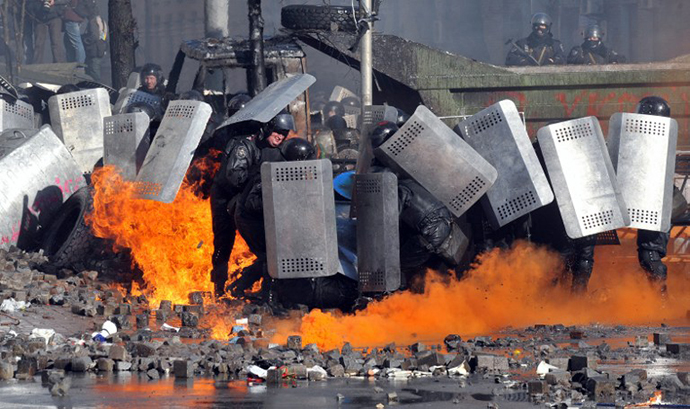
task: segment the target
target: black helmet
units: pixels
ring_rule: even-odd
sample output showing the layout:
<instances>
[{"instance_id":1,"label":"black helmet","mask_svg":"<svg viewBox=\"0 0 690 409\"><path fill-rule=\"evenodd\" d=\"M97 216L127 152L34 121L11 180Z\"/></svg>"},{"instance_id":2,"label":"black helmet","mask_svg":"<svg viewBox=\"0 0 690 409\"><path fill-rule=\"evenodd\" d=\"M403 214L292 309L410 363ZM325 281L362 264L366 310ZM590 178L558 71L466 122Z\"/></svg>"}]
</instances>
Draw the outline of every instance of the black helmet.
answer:
<instances>
[{"instance_id":1,"label":"black helmet","mask_svg":"<svg viewBox=\"0 0 690 409\"><path fill-rule=\"evenodd\" d=\"M396 126L401 127L405 124L410 117L406 112L399 108L396 108L398 113L396 121Z\"/></svg>"},{"instance_id":2,"label":"black helmet","mask_svg":"<svg viewBox=\"0 0 690 409\"><path fill-rule=\"evenodd\" d=\"M203 102L204 100L202 93L196 90L190 90L184 92L179 96L179 100L188 100L199 101Z\"/></svg>"},{"instance_id":3,"label":"black helmet","mask_svg":"<svg viewBox=\"0 0 690 409\"><path fill-rule=\"evenodd\" d=\"M338 101L328 101L324 106L322 112L324 118L328 118L333 115L345 116L345 112L344 107L342 103ZM332 112L332 115L328 115Z\"/></svg>"},{"instance_id":4,"label":"black helmet","mask_svg":"<svg viewBox=\"0 0 690 409\"><path fill-rule=\"evenodd\" d=\"M147 103L143 101L138 101L132 103L128 105L126 109L126 113L143 112L149 117L149 120L153 120L156 119L156 111L154 107Z\"/></svg>"},{"instance_id":5,"label":"black helmet","mask_svg":"<svg viewBox=\"0 0 690 409\"><path fill-rule=\"evenodd\" d=\"M288 113L283 112L275 116L267 125L267 137L272 132L276 132L281 133L287 136L290 131L296 131L294 119L292 115Z\"/></svg>"},{"instance_id":6,"label":"black helmet","mask_svg":"<svg viewBox=\"0 0 690 409\"><path fill-rule=\"evenodd\" d=\"M550 32L552 24L552 20L548 14L542 12L538 12L533 15L531 19L532 31L540 35L543 35ZM538 27L542 25L546 26L546 31L542 34L540 27Z\"/></svg>"},{"instance_id":7,"label":"black helmet","mask_svg":"<svg viewBox=\"0 0 690 409\"><path fill-rule=\"evenodd\" d=\"M283 157L288 161L301 161L315 159L316 155L316 152L312 144L306 140L301 138L291 138L284 142L280 147Z\"/></svg>"},{"instance_id":8,"label":"black helmet","mask_svg":"<svg viewBox=\"0 0 690 409\"><path fill-rule=\"evenodd\" d=\"M140 81L142 85L146 84L144 80L146 76L152 75L156 77L157 81L157 86L163 86L164 78L162 68L158 64L152 63L147 63L141 68L140 75Z\"/></svg>"},{"instance_id":9,"label":"black helmet","mask_svg":"<svg viewBox=\"0 0 690 409\"><path fill-rule=\"evenodd\" d=\"M346 97L342 99L341 103L345 106L355 107L357 108L361 107L361 103L359 99L359 98L350 96L352 97Z\"/></svg>"},{"instance_id":10,"label":"black helmet","mask_svg":"<svg viewBox=\"0 0 690 409\"><path fill-rule=\"evenodd\" d=\"M231 98L228 102L228 116L231 116L246 106L247 103L251 100L251 96L245 93L238 93Z\"/></svg>"},{"instance_id":11,"label":"black helmet","mask_svg":"<svg viewBox=\"0 0 690 409\"><path fill-rule=\"evenodd\" d=\"M346 122L344 118L342 116L338 115L333 115L335 116L332 116L326 120L326 127L327 127L332 130L340 129L344 129L348 127Z\"/></svg>"},{"instance_id":12,"label":"black helmet","mask_svg":"<svg viewBox=\"0 0 690 409\"><path fill-rule=\"evenodd\" d=\"M586 29L584 37L587 39L594 37L598 38L600 41L603 37L603 33L599 25L595 24L592 24Z\"/></svg>"},{"instance_id":13,"label":"black helmet","mask_svg":"<svg viewBox=\"0 0 690 409\"><path fill-rule=\"evenodd\" d=\"M387 121L383 121L378 123L376 127L371 131L370 140L373 148L376 149L398 131L398 126L391 122Z\"/></svg>"},{"instance_id":14,"label":"black helmet","mask_svg":"<svg viewBox=\"0 0 690 409\"><path fill-rule=\"evenodd\" d=\"M80 91L80 88L74 84L66 84L62 86L57 90L56 94L60 95L68 93Z\"/></svg>"},{"instance_id":15,"label":"black helmet","mask_svg":"<svg viewBox=\"0 0 690 409\"><path fill-rule=\"evenodd\" d=\"M653 115L659 116L670 117L671 111L670 107L667 102L667 101L660 97L656 96L648 96L640 100L635 111L640 114Z\"/></svg>"}]
</instances>

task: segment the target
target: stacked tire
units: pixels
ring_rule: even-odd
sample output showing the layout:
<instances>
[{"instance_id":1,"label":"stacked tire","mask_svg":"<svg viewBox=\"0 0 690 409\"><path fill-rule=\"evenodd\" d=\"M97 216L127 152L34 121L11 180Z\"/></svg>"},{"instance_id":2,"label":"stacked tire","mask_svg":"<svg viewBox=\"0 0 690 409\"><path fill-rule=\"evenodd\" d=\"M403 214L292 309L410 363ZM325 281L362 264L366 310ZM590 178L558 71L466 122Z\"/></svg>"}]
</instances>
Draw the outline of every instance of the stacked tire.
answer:
<instances>
[{"instance_id":1,"label":"stacked tire","mask_svg":"<svg viewBox=\"0 0 690 409\"><path fill-rule=\"evenodd\" d=\"M281 11L281 24L286 28L296 30L321 30L336 31L355 32L357 29L357 15L358 9L346 6L328 6L306 5L293 5L283 7Z\"/></svg>"}]
</instances>

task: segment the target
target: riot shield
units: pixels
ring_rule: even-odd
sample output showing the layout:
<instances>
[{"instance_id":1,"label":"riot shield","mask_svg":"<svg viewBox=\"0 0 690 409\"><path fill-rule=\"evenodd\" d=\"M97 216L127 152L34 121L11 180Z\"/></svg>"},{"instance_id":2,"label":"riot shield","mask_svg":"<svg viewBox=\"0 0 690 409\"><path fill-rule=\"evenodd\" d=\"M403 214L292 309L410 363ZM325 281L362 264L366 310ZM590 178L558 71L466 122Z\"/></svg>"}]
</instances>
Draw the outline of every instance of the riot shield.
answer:
<instances>
[{"instance_id":1,"label":"riot shield","mask_svg":"<svg viewBox=\"0 0 690 409\"><path fill-rule=\"evenodd\" d=\"M0 132L9 129L31 129L35 128L34 115L34 111L32 105L20 100L16 100L15 103L12 103L0 98Z\"/></svg>"},{"instance_id":2,"label":"riot shield","mask_svg":"<svg viewBox=\"0 0 690 409\"><path fill-rule=\"evenodd\" d=\"M498 171L498 178L482 200L482 205L493 228L497 229L522 216L551 202L554 197L543 170L539 162L516 106L511 100L503 100L487 108L459 123L457 127L466 142L471 146Z\"/></svg>"},{"instance_id":3,"label":"riot shield","mask_svg":"<svg viewBox=\"0 0 690 409\"><path fill-rule=\"evenodd\" d=\"M377 149L376 156L390 167L397 169L409 175L439 200L458 218L473 204L493 185L497 178L497 170L476 152L469 144L460 138L425 106L419 106L412 117L391 137Z\"/></svg>"},{"instance_id":4,"label":"riot shield","mask_svg":"<svg viewBox=\"0 0 690 409\"><path fill-rule=\"evenodd\" d=\"M213 109L206 103L198 101L180 100L171 102L168 107L137 176L136 181L137 197L169 203L175 199L202 135Z\"/></svg>"},{"instance_id":5,"label":"riot shield","mask_svg":"<svg viewBox=\"0 0 690 409\"><path fill-rule=\"evenodd\" d=\"M11 129L0 134L0 248L9 248L12 244L23 248L22 243L36 244L39 224L44 227L51 222L62 204L77 190L87 184L77 163L64 145L54 133L50 126L46 125L39 129Z\"/></svg>"},{"instance_id":6,"label":"riot shield","mask_svg":"<svg viewBox=\"0 0 690 409\"><path fill-rule=\"evenodd\" d=\"M329 97L329 101L342 101L342 99L349 97L357 97L357 95L348 89L341 86L335 86Z\"/></svg>"},{"instance_id":7,"label":"riot shield","mask_svg":"<svg viewBox=\"0 0 690 409\"><path fill-rule=\"evenodd\" d=\"M356 173L359 174L367 173L373 157L373 152L369 138L369 134L373 125L379 122L384 121L395 122L397 118L397 110L393 107L385 105L364 106L364 113L359 127L361 131L360 145L358 150L359 154L356 166Z\"/></svg>"},{"instance_id":8,"label":"riot shield","mask_svg":"<svg viewBox=\"0 0 690 409\"><path fill-rule=\"evenodd\" d=\"M223 128L232 124L251 120L266 123L268 122L317 80L309 74L298 74L273 83L252 99L240 110L221 124L217 129Z\"/></svg>"},{"instance_id":9,"label":"riot shield","mask_svg":"<svg viewBox=\"0 0 690 409\"><path fill-rule=\"evenodd\" d=\"M629 222L628 212L617 182L599 123L595 117L585 117L543 127L538 132L538 139L547 169L567 234L571 238L578 238L627 226Z\"/></svg>"},{"instance_id":10,"label":"riot shield","mask_svg":"<svg viewBox=\"0 0 690 409\"><path fill-rule=\"evenodd\" d=\"M401 282L397 178L393 173L376 173L355 175L355 183L357 206L357 251L359 286L361 292L389 292L399 289Z\"/></svg>"},{"instance_id":11,"label":"riot shield","mask_svg":"<svg viewBox=\"0 0 690 409\"><path fill-rule=\"evenodd\" d=\"M294 162L267 162L262 164L261 169L262 190L268 270L271 277L278 279L323 277L335 274L339 267L332 174L332 165L327 159Z\"/></svg>"},{"instance_id":12,"label":"riot shield","mask_svg":"<svg viewBox=\"0 0 690 409\"><path fill-rule=\"evenodd\" d=\"M104 164L118 166L124 179L130 181L134 181L138 170L141 166L148 150L149 146L148 130L149 126L149 118L144 112L135 112L135 113L115 115L104 118Z\"/></svg>"},{"instance_id":13,"label":"riot shield","mask_svg":"<svg viewBox=\"0 0 690 409\"><path fill-rule=\"evenodd\" d=\"M126 89L121 92L117 101L114 106L114 112L117 114L122 114L126 113L128 106L136 102L143 102L151 106L158 114L162 113L162 102L161 97L142 91L134 89Z\"/></svg>"},{"instance_id":14,"label":"riot shield","mask_svg":"<svg viewBox=\"0 0 690 409\"><path fill-rule=\"evenodd\" d=\"M92 172L94 165L103 157L103 119L111 114L111 108L107 91L102 88L98 88L52 96L48 101L52 126L54 131L72 153L83 172Z\"/></svg>"},{"instance_id":15,"label":"riot shield","mask_svg":"<svg viewBox=\"0 0 690 409\"><path fill-rule=\"evenodd\" d=\"M678 128L676 120L664 117L631 113L616 113L610 118L608 139L609 151L618 182L630 217L630 227L663 232L669 232L671 225L672 195Z\"/></svg>"}]
</instances>

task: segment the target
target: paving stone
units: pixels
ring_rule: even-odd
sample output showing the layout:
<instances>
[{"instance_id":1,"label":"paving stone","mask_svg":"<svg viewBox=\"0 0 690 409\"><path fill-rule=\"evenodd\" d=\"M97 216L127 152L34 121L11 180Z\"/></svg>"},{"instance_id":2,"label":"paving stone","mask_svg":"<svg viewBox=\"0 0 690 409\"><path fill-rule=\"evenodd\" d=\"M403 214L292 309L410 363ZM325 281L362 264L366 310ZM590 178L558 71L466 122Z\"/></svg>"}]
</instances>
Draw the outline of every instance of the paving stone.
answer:
<instances>
[{"instance_id":1,"label":"paving stone","mask_svg":"<svg viewBox=\"0 0 690 409\"><path fill-rule=\"evenodd\" d=\"M156 350L151 344L147 343L136 343L134 346L134 353L139 357L149 357L155 355L156 351Z\"/></svg>"},{"instance_id":2,"label":"paving stone","mask_svg":"<svg viewBox=\"0 0 690 409\"><path fill-rule=\"evenodd\" d=\"M173 365L175 377L178 378L193 378L194 372L194 365L191 361L185 360L179 360L175 361Z\"/></svg>"},{"instance_id":3,"label":"paving stone","mask_svg":"<svg viewBox=\"0 0 690 409\"><path fill-rule=\"evenodd\" d=\"M156 321L159 322L166 322L169 318L173 312L169 309L158 309L160 310L155 310Z\"/></svg>"},{"instance_id":4,"label":"paving stone","mask_svg":"<svg viewBox=\"0 0 690 409\"><path fill-rule=\"evenodd\" d=\"M99 371L106 372L113 372L115 366L115 362L111 359L107 358L101 358L97 360L97 367Z\"/></svg>"},{"instance_id":5,"label":"paving stone","mask_svg":"<svg viewBox=\"0 0 690 409\"><path fill-rule=\"evenodd\" d=\"M448 334L444 339L444 343L448 351L452 351L457 350L462 342L462 340L460 336L456 334Z\"/></svg>"},{"instance_id":6,"label":"paving stone","mask_svg":"<svg viewBox=\"0 0 690 409\"><path fill-rule=\"evenodd\" d=\"M602 376L603 377L593 377L588 379L585 385L587 390L594 399L598 401L602 400L606 400L612 397L615 397L615 386L614 382Z\"/></svg>"},{"instance_id":7,"label":"paving stone","mask_svg":"<svg viewBox=\"0 0 690 409\"><path fill-rule=\"evenodd\" d=\"M255 327L261 326L262 322L262 315L258 314L250 314L248 318L248 322L250 326L257 326Z\"/></svg>"},{"instance_id":8,"label":"paving stone","mask_svg":"<svg viewBox=\"0 0 690 409\"><path fill-rule=\"evenodd\" d=\"M109 352L108 357L109 358L116 361L129 361L129 359L127 351L123 346L119 345L112 345Z\"/></svg>"},{"instance_id":9,"label":"paving stone","mask_svg":"<svg viewBox=\"0 0 690 409\"><path fill-rule=\"evenodd\" d=\"M71 366L71 371L76 372L85 372L89 370L93 363L92 359L86 355L81 357L76 357L72 359Z\"/></svg>"},{"instance_id":10,"label":"paving stone","mask_svg":"<svg viewBox=\"0 0 690 409\"><path fill-rule=\"evenodd\" d=\"M14 366L8 362L0 362L0 380L9 380L13 378L14 376Z\"/></svg>"},{"instance_id":11,"label":"paving stone","mask_svg":"<svg viewBox=\"0 0 690 409\"><path fill-rule=\"evenodd\" d=\"M419 343L411 344L409 348L412 353L416 353L424 351L427 349L425 344L418 342Z\"/></svg>"},{"instance_id":12,"label":"paving stone","mask_svg":"<svg viewBox=\"0 0 690 409\"><path fill-rule=\"evenodd\" d=\"M550 385L562 385L566 386L569 385L571 376L569 372L563 370L554 371L550 372L545 375L545 381Z\"/></svg>"},{"instance_id":13,"label":"paving stone","mask_svg":"<svg viewBox=\"0 0 690 409\"><path fill-rule=\"evenodd\" d=\"M544 395L548 393L549 389L549 385L547 382L543 381L529 381L527 384L528 393L531 395L540 394Z\"/></svg>"},{"instance_id":14,"label":"paving stone","mask_svg":"<svg viewBox=\"0 0 690 409\"><path fill-rule=\"evenodd\" d=\"M17 366L16 375L17 377L21 376L25 376L29 378L34 376L37 371L37 358L28 356L24 356L17 362Z\"/></svg>"},{"instance_id":15,"label":"paving stone","mask_svg":"<svg viewBox=\"0 0 690 409\"><path fill-rule=\"evenodd\" d=\"M445 365L445 359L442 354L436 352L426 351L416 356L418 365L426 365L430 367L432 366Z\"/></svg>"},{"instance_id":16,"label":"paving stone","mask_svg":"<svg viewBox=\"0 0 690 409\"><path fill-rule=\"evenodd\" d=\"M194 305L203 305L204 303L204 296L207 292L196 291L195 292L191 292L188 294L189 304Z\"/></svg>"},{"instance_id":17,"label":"paving stone","mask_svg":"<svg viewBox=\"0 0 690 409\"><path fill-rule=\"evenodd\" d=\"M132 368L132 364L131 362L121 361L117 361L115 364L115 369L118 371L128 371Z\"/></svg>"},{"instance_id":18,"label":"paving stone","mask_svg":"<svg viewBox=\"0 0 690 409\"><path fill-rule=\"evenodd\" d=\"M292 364L287 366L287 375L290 377L297 379L307 379L307 368L305 365L301 364Z\"/></svg>"},{"instance_id":19,"label":"paving stone","mask_svg":"<svg viewBox=\"0 0 690 409\"><path fill-rule=\"evenodd\" d=\"M568 366L568 370L572 372L581 370L588 367L594 369L592 363L592 359L586 355L574 355L570 357Z\"/></svg>"},{"instance_id":20,"label":"paving stone","mask_svg":"<svg viewBox=\"0 0 690 409\"><path fill-rule=\"evenodd\" d=\"M345 373L345 370L343 366L339 364L337 364L329 367L327 370L328 375L334 377L343 377Z\"/></svg>"},{"instance_id":21,"label":"paving stone","mask_svg":"<svg viewBox=\"0 0 690 409\"><path fill-rule=\"evenodd\" d=\"M690 344L680 343L667 343L666 346L666 350L671 353L673 354L677 354L686 353L690 352Z\"/></svg>"},{"instance_id":22,"label":"paving stone","mask_svg":"<svg viewBox=\"0 0 690 409\"><path fill-rule=\"evenodd\" d=\"M654 344L658 346L667 344L672 342L670 334L658 333L653 333L653 340Z\"/></svg>"},{"instance_id":23,"label":"paving stone","mask_svg":"<svg viewBox=\"0 0 690 409\"><path fill-rule=\"evenodd\" d=\"M182 326L191 328L195 328L197 327L199 322L199 318L196 314L189 312L185 312L187 311L181 313L181 320Z\"/></svg>"},{"instance_id":24,"label":"paving stone","mask_svg":"<svg viewBox=\"0 0 690 409\"><path fill-rule=\"evenodd\" d=\"M301 351L302 347L302 340L301 336L294 335L292 336L288 336L287 341L287 348L290 349L294 350Z\"/></svg>"},{"instance_id":25,"label":"paving stone","mask_svg":"<svg viewBox=\"0 0 690 409\"><path fill-rule=\"evenodd\" d=\"M160 377L160 375L157 369L151 369L146 372L147 376L151 379L159 379Z\"/></svg>"}]
</instances>

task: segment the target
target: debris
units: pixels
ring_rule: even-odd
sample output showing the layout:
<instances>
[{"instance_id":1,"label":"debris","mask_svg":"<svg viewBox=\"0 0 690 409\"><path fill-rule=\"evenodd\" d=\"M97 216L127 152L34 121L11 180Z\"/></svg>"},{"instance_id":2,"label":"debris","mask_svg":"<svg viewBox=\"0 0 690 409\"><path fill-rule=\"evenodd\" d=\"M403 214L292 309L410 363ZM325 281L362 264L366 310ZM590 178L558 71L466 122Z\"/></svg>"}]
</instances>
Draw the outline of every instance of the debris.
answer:
<instances>
[{"instance_id":1,"label":"debris","mask_svg":"<svg viewBox=\"0 0 690 409\"><path fill-rule=\"evenodd\" d=\"M166 323L165 323L159 328L163 331L175 332L179 332L181 328L172 326Z\"/></svg>"},{"instance_id":2,"label":"debris","mask_svg":"<svg viewBox=\"0 0 690 409\"><path fill-rule=\"evenodd\" d=\"M29 339L42 339L45 343L46 347L48 344L55 334L55 331L52 329L44 329L34 328L29 336Z\"/></svg>"},{"instance_id":3,"label":"debris","mask_svg":"<svg viewBox=\"0 0 690 409\"><path fill-rule=\"evenodd\" d=\"M17 311L23 311L27 308L31 306L31 304L27 302L23 301L16 301L12 298L2 300L2 304L0 304L0 311L10 313Z\"/></svg>"},{"instance_id":4,"label":"debris","mask_svg":"<svg viewBox=\"0 0 690 409\"><path fill-rule=\"evenodd\" d=\"M538 366L536 371L537 375L538 375L543 379L547 373L551 372L551 371L559 369L558 367L549 364L544 361L541 361Z\"/></svg>"}]
</instances>

